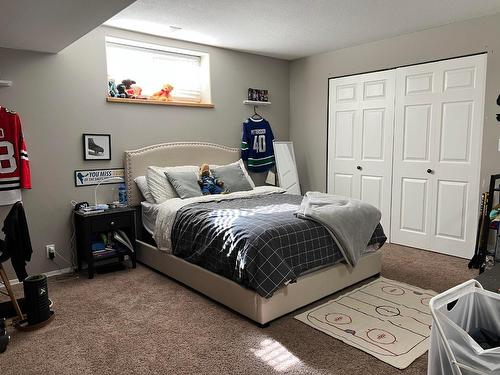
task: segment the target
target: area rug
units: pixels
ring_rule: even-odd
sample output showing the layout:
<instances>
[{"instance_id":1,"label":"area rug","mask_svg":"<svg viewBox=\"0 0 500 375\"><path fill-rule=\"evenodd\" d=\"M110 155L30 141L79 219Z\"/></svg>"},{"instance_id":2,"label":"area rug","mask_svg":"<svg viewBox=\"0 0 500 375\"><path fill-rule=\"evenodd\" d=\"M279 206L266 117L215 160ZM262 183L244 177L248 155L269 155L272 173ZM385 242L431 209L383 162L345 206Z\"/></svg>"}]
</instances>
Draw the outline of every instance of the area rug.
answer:
<instances>
[{"instance_id":1,"label":"area rug","mask_svg":"<svg viewBox=\"0 0 500 375\"><path fill-rule=\"evenodd\" d=\"M365 352L399 369L404 369L429 349L429 339L432 319L428 305L430 299L438 293L380 277L374 281L345 294L338 298L296 316L295 318L314 328Z\"/></svg>"}]
</instances>

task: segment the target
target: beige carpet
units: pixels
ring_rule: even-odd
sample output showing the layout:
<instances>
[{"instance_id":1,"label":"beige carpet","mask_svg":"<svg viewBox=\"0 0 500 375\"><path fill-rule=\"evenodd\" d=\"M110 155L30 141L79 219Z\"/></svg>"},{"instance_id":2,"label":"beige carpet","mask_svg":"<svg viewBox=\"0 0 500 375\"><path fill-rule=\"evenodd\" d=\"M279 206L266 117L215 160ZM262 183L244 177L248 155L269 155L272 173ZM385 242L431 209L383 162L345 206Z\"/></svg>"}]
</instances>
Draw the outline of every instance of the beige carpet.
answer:
<instances>
[{"instance_id":1,"label":"beige carpet","mask_svg":"<svg viewBox=\"0 0 500 375\"><path fill-rule=\"evenodd\" d=\"M432 321L429 306L430 299L437 294L433 291L426 290L410 285L381 277L371 282L344 294L339 297L298 315L294 318L306 324L369 354L399 369L404 369L429 349L429 340Z\"/></svg>"},{"instance_id":2,"label":"beige carpet","mask_svg":"<svg viewBox=\"0 0 500 375\"><path fill-rule=\"evenodd\" d=\"M292 317L298 313L309 310L313 305L275 321L269 328L261 329L235 313L164 276L140 266L134 270L98 275L92 280L81 278L50 279L49 292L55 304L56 318L52 324L36 332L26 333L11 331L12 341L6 352L0 355L0 374L249 374L385 374L426 374L427 355L421 356L406 369L401 371L357 349L307 326ZM466 260L398 246L384 246L382 276L439 292L472 277L477 273L468 270ZM336 294L316 303L316 307L340 294Z\"/></svg>"}]
</instances>

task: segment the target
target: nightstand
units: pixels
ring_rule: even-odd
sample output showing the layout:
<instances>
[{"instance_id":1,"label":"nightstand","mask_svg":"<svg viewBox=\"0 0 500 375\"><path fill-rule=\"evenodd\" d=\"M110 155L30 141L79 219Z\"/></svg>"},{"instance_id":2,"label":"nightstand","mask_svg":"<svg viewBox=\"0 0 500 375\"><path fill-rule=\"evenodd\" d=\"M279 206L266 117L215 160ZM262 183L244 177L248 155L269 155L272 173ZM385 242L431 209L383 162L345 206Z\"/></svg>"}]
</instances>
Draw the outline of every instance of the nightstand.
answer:
<instances>
[{"instance_id":1,"label":"nightstand","mask_svg":"<svg viewBox=\"0 0 500 375\"><path fill-rule=\"evenodd\" d=\"M126 207L121 208L110 209L103 212L85 214L79 211L74 211L77 253L78 271L82 270L83 263L87 263L89 280L94 278L95 268L101 261L105 260L114 259L121 262L125 260L125 256L128 256L134 269L136 265L135 243L136 241L135 218L135 209ZM122 247L114 252L107 254L98 254L92 251L92 237L101 233L110 233L121 229L128 237L134 249L134 252Z\"/></svg>"}]
</instances>

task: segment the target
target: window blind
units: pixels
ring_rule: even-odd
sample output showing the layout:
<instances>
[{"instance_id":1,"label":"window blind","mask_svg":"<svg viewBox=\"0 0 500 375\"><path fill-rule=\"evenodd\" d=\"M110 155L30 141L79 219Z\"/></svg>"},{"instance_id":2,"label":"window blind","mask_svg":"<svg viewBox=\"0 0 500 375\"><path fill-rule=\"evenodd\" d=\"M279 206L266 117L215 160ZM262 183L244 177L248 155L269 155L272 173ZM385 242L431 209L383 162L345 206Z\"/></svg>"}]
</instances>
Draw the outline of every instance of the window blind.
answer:
<instances>
[{"instance_id":1,"label":"window blind","mask_svg":"<svg viewBox=\"0 0 500 375\"><path fill-rule=\"evenodd\" d=\"M137 85L143 89L142 95L151 95L155 92L160 91L164 84L171 84L174 88L171 94L174 100L194 102L201 102L201 56L172 52L106 41L106 48L108 78L113 78L118 84L124 79L131 79L137 82Z\"/></svg>"}]
</instances>

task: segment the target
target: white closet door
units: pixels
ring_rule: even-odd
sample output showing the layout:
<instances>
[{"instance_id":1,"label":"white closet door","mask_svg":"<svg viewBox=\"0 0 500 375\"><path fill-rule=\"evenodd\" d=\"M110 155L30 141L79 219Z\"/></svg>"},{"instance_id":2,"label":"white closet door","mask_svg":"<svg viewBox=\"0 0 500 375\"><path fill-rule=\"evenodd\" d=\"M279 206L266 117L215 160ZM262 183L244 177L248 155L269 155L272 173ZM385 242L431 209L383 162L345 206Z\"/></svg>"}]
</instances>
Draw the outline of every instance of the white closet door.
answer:
<instances>
[{"instance_id":1,"label":"white closet door","mask_svg":"<svg viewBox=\"0 0 500 375\"><path fill-rule=\"evenodd\" d=\"M328 164L328 173L327 192L363 200L379 208L382 213L382 224L388 238L390 233L392 154L394 107L395 70L384 71L330 80L329 85Z\"/></svg>"},{"instance_id":2,"label":"white closet door","mask_svg":"<svg viewBox=\"0 0 500 375\"><path fill-rule=\"evenodd\" d=\"M474 251L479 200L480 162L483 122L486 60L486 54L396 69L396 96L394 142L392 225L392 242L466 258L470 258Z\"/></svg>"}]
</instances>

